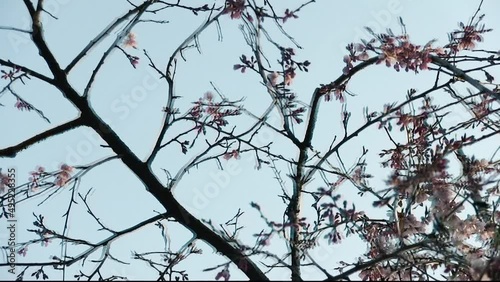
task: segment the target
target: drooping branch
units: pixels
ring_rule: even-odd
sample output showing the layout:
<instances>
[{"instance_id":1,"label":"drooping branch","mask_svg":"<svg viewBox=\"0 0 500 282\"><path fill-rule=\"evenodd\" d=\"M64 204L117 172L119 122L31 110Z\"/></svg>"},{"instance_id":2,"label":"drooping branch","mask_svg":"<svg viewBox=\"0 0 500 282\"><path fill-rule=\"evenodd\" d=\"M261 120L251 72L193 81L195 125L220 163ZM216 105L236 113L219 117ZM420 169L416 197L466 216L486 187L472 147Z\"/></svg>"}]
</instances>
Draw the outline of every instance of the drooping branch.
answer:
<instances>
[{"instance_id":1,"label":"drooping branch","mask_svg":"<svg viewBox=\"0 0 500 282\"><path fill-rule=\"evenodd\" d=\"M39 116L49 123L51 123L50 119L46 117L42 110L39 109L35 106L24 99L14 91L10 85L5 88L18 100L18 104L17 107L26 108L29 110L34 110L37 114L38 112ZM20 77L19 77L20 79L22 78ZM12 80L11 83L13 82ZM4 91L0 92L1 93Z\"/></svg>"}]
</instances>

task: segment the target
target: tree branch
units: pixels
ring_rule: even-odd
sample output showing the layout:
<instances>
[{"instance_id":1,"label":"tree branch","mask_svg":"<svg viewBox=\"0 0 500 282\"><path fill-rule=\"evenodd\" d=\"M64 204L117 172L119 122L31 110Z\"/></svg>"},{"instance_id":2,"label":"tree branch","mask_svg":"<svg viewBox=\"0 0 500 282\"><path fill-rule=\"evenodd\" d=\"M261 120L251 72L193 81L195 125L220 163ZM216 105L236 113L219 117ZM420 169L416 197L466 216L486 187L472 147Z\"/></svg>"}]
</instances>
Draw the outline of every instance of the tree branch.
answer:
<instances>
[{"instance_id":1,"label":"tree branch","mask_svg":"<svg viewBox=\"0 0 500 282\"><path fill-rule=\"evenodd\" d=\"M168 213L163 213L147 219L121 231L115 232L110 236L104 239L99 242L94 244L90 244L91 247L83 252L77 256L69 260L60 260L52 262L46 262L24 263L14 263L15 266L70 266L79 261L85 258L96 250L101 247L105 247L113 241L122 236L126 234L131 233L149 224L168 217ZM12 265L9 263L0 263L0 267Z\"/></svg>"},{"instance_id":2,"label":"tree branch","mask_svg":"<svg viewBox=\"0 0 500 282\"><path fill-rule=\"evenodd\" d=\"M32 38L39 51L40 55L44 58L55 78L55 85L63 94L68 99L81 111L81 116L84 124L93 128L108 144L115 153L120 156L123 162L143 183L147 189L164 207L175 219L196 234L198 238L207 242L235 263L250 279L255 280L267 281L269 280L257 266L239 250L232 246L227 242L212 231L200 221L186 210L174 197L170 191L166 189L153 173L148 165L140 160L109 126L98 116L97 116L84 97L82 97L72 88L67 79L66 73L61 69L57 61L47 46L43 38L42 29L41 25L35 13L32 13L33 6L29 0L24 0L25 4L32 15L33 21L33 31Z\"/></svg>"},{"instance_id":3,"label":"tree branch","mask_svg":"<svg viewBox=\"0 0 500 282\"><path fill-rule=\"evenodd\" d=\"M306 131L302 145L309 147L313 144L311 144L317 118L317 114L319 110L319 98L329 92L324 92L321 88L317 88L312 96L311 104L311 108L309 112L308 125L307 123ZM325 85L326 89L332 89L337 87L363 69L377 62L378 57L374 57L360 63L350 70L348 74L343 74L337 78L337 79L326 86Z\"/></svg>"},{"instance_id":4,"label":"tree branch","mask_svg":"<svg viewBox=\"0 0 500 282\"><path fill-rule=\"evenodd\" d=\"M168 85L168 94L166 110L167 109L169 110L165 112L163 120L161 129L159 135L156 140L155 144L146 162L147 164L151 164L154 160L157 154L161 148L161 143L170 125L170 120L173 115L172 111L175 98L174 95L174 85L175 69L177 61L177 57L180 52L192 41L198 36L209 26L213 23L217 21L222 14L223 16L223 12L220 12L212 18L207 19L204 23L182 42L172 54L167 65L165 72L165 77L167 81Z\"/></svg>"},{"instance_id":5,"label":"tree branch","mask_svg":"<svg viewBox=\"0 0 500 282\"><path fill-rule=\"evenodd\" d=\"M54 80L46 76L28 68L24 66L19 65L11 62L10 60L6 61L2 59L0 59L0 65L2 65L14 68L19 68L19 69L27 74L37 78L48 83L52 85L54 85Z\"/></svg>"},{"instance_id":6,"label":"tree branch","mask_svg":"<svg viewBox=\"0 0 500 282\"><path fill-rule=\"evenodd\" d=\"M125 14L117 19L113 22L93 39L88 43L88 45L83 48L78 54L68 65L64 70L65 73L69 73L73 68L92 48L106 37L112 29L116 28L120 24L131 15L138 12L142 9L148 4L149 0L147 0L142 4L130 10Z\"/></svg>"},{"instance_id":7,"label":"tree branch","mask_svg":"<svg viewBox=\"0 0 500 282\"><path fill-rule=\"evenodd\" d=\"M500 103L500 93L497 93L492 91L480 83L478 80L474 79L465 73L465 72L449 63L449 62L439 57L432 55L431 56L432 62L437 65L445 68L449 70L454 73L457 77L464 79L466 81L478 90L483 93L486 93L497 99Z\"/></svg>"},{"instance_id":8,"label":"tree branch","mask_svg":"<svg viewBox=\"0 0 500 282\"><path fill-rule=\"evenodd\" d=\"M79 116L78 118L60 125L41 133L34 136L18 144L4 149L0 149L0 157L6 157L13 158L21 151L36 143L37 143L46 139L83 125L82 120Z\"/></svg>"},{"instance_id":9,"label":"tree branch","mask_svg":"<svg viewBox=\"0 0 500 282\"><path fill-rule=\"evenodd\" d=\"M89 80L85 88L83 93L83 97L87 98L88 95L93 83L95 78L99 72L100 68L104 65L104 63L107 58L111 53L115 47L117 47L121 40L128 34L129 34L132 29L138 22L140 18L146 10L149 5L154 3L150 0L146 0L140 7L137 14L127 25L118 35L114 42L110 46L104 53L93 71Z\"/></svg>"},{"instance_id":10,"label":"tree branch","mask_svg":"<svg viewBox=\"0 0 500 282\"><path fill-rule=\"evenodd\" d=\"M391 253L383 255L379 257L369 261L361 263L350 269L346 271L344 271L340 274L330 278L323 280L324 281L338 281L342 279L348 279L348 276L364 269L368 268L377 264L396 257L400 254L417 248L424 247L427 242L423 241L410 245L406 245L402 247Z\"/></svg>"},{"instance_id":11,"label":"tree branch","mask_svg":"<svg viewBox=\"0 0 500 282\"><path fill-rule=\"evenodd\" d=\"M434 87L422 93L411 98L395 107L384 115L380 115L380 116L366 123L362 126L349 135L345 137L341 140L332 148L319 160L316 163L312 168L307 171L306 176L309 179L326 160L343 145L353 138L356 137L363 131L370 126L380 121L389 114L395 112L402 107L417 99L419 99L432 92L436 90L441 89L449 85L450 81L439 86Z\"/></svg>"}]
</instances>

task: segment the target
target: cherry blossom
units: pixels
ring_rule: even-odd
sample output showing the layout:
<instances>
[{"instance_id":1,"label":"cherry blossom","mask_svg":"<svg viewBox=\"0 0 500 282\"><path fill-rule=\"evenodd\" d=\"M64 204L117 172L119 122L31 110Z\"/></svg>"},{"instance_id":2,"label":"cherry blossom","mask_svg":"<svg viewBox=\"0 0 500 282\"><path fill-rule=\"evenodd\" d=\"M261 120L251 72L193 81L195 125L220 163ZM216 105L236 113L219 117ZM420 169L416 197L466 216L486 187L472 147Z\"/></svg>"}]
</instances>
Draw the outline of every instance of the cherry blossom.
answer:
<instances>
[{"instance_id":1,"label":"cherry blossom","mask_svg":"<svg viewBox=\"0 0 500 282\"><path fill-rule=\"evenodd\" d=\"M135 49L137 49L137 44L136 37L135 33L130 32L127 36L124 42L124 47L131 47Z\"/></svg>"},{"instance_id":2,"label":"cherry blossom","mask_svg":"<svg viewBox=\"0 0 500 282\"><path fill-rule=\"evenodd\" d=\"M223 158L226 160L228 160L232 158L239 159L239 152L236 150L231 150L233 151L224 154Z\"/></svg>"},{"instance_id":3,"label":"cherry blossom","mask_svg":"<svg viewBox=\"0 0 500 282\"><path fill-rule=\"evenodd\" d=\"M18 254L23 256L24 257L26 256L28 248L26 245L25 247L21 248L17 251Z\"/></svg>"},{"instance_id":4,"label":"cherry blossom","mask_svg":"<svg viewBox=\"0 0 500 282\"><path fill-rule=\"evenodd\" d=\"M217 273L217 275L215 277L216 280L218 280L222 278L223 279L225 280L223 281L228 281L230 277L230 273L228 268L224 268L224 269Z\"/></svg>"},{"instance_id":5,"label":"cherry blossom","mask_svg":"<svg viewBox=\"0 0 500 282\"><path fill-rule=\"evenodd\" d=\"M29 178L30 183L29 185L31 189L31 191L36 191L37 189L40 185L40 179L45 173L45 168L41 166L38 166L36 170L31 172L30 173L31 176Z\"/></svg>"},{"instance_id":6,"label":"cherry blossom","mask_svg":"<svg viewBox=\"0 0 500 282\"><path fill-rule=\"evenodd\" d=\"M6 189L4 188L8 187L9 183L9 177L7 175L0 172L0 194L4 193Z\"/></svg>"},{"instance_id":7,"label":"cherry blossom","mask_svg":"<svg viewBox=\"0 0 500 282\"><path fill-rule=\"evenodd\" d=\"M240 19L242 14L245 9L245 0L226 0L226 7L224 13L230 13L231 20L232 19Z\"/></svg>"},{"instance_id":8,"label":"cherry blossom","mask_svg":"<svg viewBox=\"0 0 500 282\"><path fill-rule=\"evenodd\" d=\"M71 174L73 170L73 167L66 164L62 164L61 167L61 171L57 174L56 178L55 183L57 186L61 187L65 186L70 179L71 178Z\"/></svg>"},{"instance_id":9,"label":"cherry blossom","mask_svg":"<svg viewBox=\"0 0 500 282\"><path fill-rule=\"evenodd\" d=\"M272 72L267 75L268 82L268 86L273 87L277 85L278 83L279 74L276 72Z\"/></svg>"},{"instance_id":10,"label":"cherry blossom","mask_svg":"<svg viewBox=\"0 0 500 282\"><path fill-rule=\"evenodd\" d=\"M283 23L284 23L288 20L286 19L292 18L297 19L298 17L294 12L289 9L286 9L285 12L285 16L283 18Z\"/></svg>"},{"instance_id":11,"label":"cherry blossom","mask_svg":"<svg viewBox=\"0 0 500 282\"><path fill-rule=\"evenodd\" d=\"M19 98L18 97L16 104L15 102L15 107L20 110L22 111L25 110L29 111L33 109L33 107L25 101Z\"/></svg>"},{"instance_id":12,"label":"cherry blossom","mask_svg":"<svg viewBox=\"0 0 500 282\"><path fill-rule=\"evenodd\" d=\"M0 71L2 74L1 78L4 79L8 79L13 80L15 75L16 74L20 72L22 70L18 67L16 66L7 72L4 70L2 70Z\"/></svg>"},{"instance_id":13,"label":"cherry blossom","mask_svg":"<svg viewBox=\"0 0 500 282\"><path fill-rule=\"evenodd\" d=\"M139 63L139 57L135 56L128 56L128 58L133 67L136 68Z\"/></svg>"}]
</instances>

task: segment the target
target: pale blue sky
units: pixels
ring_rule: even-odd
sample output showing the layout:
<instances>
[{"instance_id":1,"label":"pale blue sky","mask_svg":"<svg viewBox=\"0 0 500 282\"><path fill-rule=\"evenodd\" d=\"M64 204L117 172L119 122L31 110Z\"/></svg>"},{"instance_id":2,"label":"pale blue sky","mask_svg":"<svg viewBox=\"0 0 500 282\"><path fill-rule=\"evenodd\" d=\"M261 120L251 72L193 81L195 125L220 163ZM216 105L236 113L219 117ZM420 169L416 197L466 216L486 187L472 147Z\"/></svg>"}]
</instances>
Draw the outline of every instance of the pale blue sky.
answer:
<instances>
[{"instance_id":1,"label":"pale blue sky","mask_svg":"<svg viewBox=\"0 0 500 282\"><path fill-rule=\"evenodd\" d=\"M362 27L367 25L379 33L389 27L399 33L397 18L402 17L413 42L424 44L433 39L438 39L436 45L446 44L448 32L456 28L459 21L468 21L480 1L422 1L400 0L370 1L332 1L322 0L304 8L297 20L289 20L284 26L303 48L298 53L298 59L312 61L309 73L299 73L292 86L303 102L308 102L315 87L333 80L341 74L346 43L369 37ZM94 108L142 159L147 155L159 130L165 98L166 82L156 80L156 74L149 70L142 52L143 47L163 70L171 53L205 18L205 14L196 17L189 11L174 10L162 14L162 18L171 22L164 25L140 23L133 30L137 36L138 50L127 49L130 53L141 57L139 67L134 70L118 49L113 52L91 90L91 100ZM240 235L249 245L253 235L266 226L249 206L250 201L257 202L272 219L280 221L284 207L277 195L281 192L270 169L254 170L254 156L244 154L239 161L229 160L234 168L227 181L221 181L222 173L212 162L190 171L176 188L175 195L194 215L220 223L226 222L240 207L245 213L242 219L247 228ZM231 70L241 54L250 54L236 22L225 16L221 21L223 41L218 43L216 26L209 27L200 37L201 55L193 49L186 52L187 62L181 62L178 67L176 93L182 97L176 106L184 110L211 88L211 81L228 97L234 99L245 97L246 108L260 114L271 101L255 75ZM94 212L110 227L121 229L163 210L127 169L116 161L112 161L86 174L78 188L83 195L90 187L94 188L90 203ZM114 19L130 8L125 0L97 1L53 0L47 1L47 8L58 20L44 16L45 39L63 67L97 34ZM0 148L17 143L32 135L76 117L77 113L58 91L33 78L24 86L17 84L15 88L18 94L42 110L53 123L48 124L33 112L22 112L13 107L15 100L7 94L0 97L0 118L4 127L0 140ZM109 155L111 151L97 147L100 139L87 128L81 128L38 144L21 153L14 159L0 159L0 167L16 166L18 170L18 183L26 182L29 172L40 164L52 171L65 161L72 165L89 163ZM351 81L349 90L359 96L347 98L349 110L353 112L352 128L362 123L362 108L368 105L371 110L381 110L385 103L403 100L408 88L422 89L431 85L434 74L397 73L381 65L364 71ZM130 259L130 250L143 251L161 250L162 240L156 227L150 226L113 244L112 254L125 261L134 263L130 267L114 266L109 269L132 278L154 279L156 274L142 263ZM70 191L63 191L49 203L39 207L33 202L19 204L17 215L19 223L18 242L30 239L22 229L32 228L33 212L46 214L47 223L55 229L62 227L61 217L67 207ZM12 31L0 30L0 57L48 74L48 70L28 39ZM362 144L371 148L368 160L372 162L369 172L376 176L371 185L383 185L387 171L377 164L380 147L387 144L387 137L380 131L373 129L355 139L341 151L344 162L351 164L360 155ZM355 238L348 238L342 245L328 246L316 250L317 259L332 270L340 260L353 262L367 248ZM340 130L340 103L322 103L315 140L316 148L322 150L329 146L332 136ZM75 88L82 91L98 59L116 37L115 31L72 71L69 79ZM201 269L227 261L216 254L205 244L198 242L204 253L181 264L186 265L191 279L212 279L216 273L202 273ZM86 213L84 206L79 204L70 220L70 235L96 240L108 234L94 231L98 227ZM28 29L28 15L21 1L3 0L0 4L0 25ZM154 170L162 181L166 179L161 167L175 173L201 146L186 156L181 154L177 146L162 151L153 165ZM500 11L500 1L486 0L482 11L487 13L485 23L496 31L485 36L485 43L479 48L499 50L498 34L500 20L492 11ZM277 152L296 158L289 143L267 129L259 143L275 142ZM48 261L49 250L58 250L58 245L30 249L25 260ZM181 246L190 233L170 223L169 230L173 246ZM279 269L271 272L269 278L286 279L289 273ZM323 278L322 274L304 269L304 279ZM275 240L270 250L279 252L285 250L284 245ZM495 148L484 146L477 152L488 157ZM358 207L369 208L372 198L356 202ZM271 29L281 43L292 45L275 29ZM214 197L206 192L208 186L220 188ZM232 278L245 278L238 270L232 267ZM345 196L349 199L356 199L353 190L346 189ZM321 178L309 184L312 190L321 185ZM287 166L281 165L282 175L288 174ZM466 117L468 113L456 112L457 118ZM0 279L11 278L2 270ZM384 217L385 209L373 213ZM291 6L299 5L301 1L289 1ZM135 94L128 106L124 100ZM146 89L145 95L140 96L141 89ZM203 1L189 1L195 5Z\"/></svg>"}]
</instances>

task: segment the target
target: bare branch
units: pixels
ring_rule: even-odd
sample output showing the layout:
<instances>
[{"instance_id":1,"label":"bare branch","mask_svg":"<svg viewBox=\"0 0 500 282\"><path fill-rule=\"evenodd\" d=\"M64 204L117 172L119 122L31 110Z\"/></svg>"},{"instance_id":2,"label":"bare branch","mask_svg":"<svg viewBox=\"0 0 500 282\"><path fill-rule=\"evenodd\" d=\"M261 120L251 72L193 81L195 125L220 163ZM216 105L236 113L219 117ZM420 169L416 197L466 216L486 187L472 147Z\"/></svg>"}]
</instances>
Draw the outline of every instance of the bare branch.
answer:
<instances>
[{"instance_id":1,"label":"bare branch","mask_svg":"<svg viewBox=\"0 0 500 282\"><path fill-rule=\"evenodd\" d=\"M175 95L174 94L174 87L175 69L177 62L177 58L180 53L194 40L208 27L212 24L218 21L219 17L224 13L221 12L212 17L212 13L211 12L206 21L202 23L200 27L196 30L181 43L171 55L165 71L165 76L169 86L168 88L167 103L166 109L172 110L174 106ZM171 111L166 111L163 118L162 127L157 138L152 150L146 162L147 164L151 164L154 160L157 154L161 148L161 143L170 125L173 114Z\"/></svg>"},{"instance_id":2,"label":"bare branch","mask_svg":"<svg viewBox=\"0 0 500 282\"><path fill-rule=\"evenodd\" d=\"M130 10L122 16L118 18L107 27L100 32L97 36L88 43L68 65L64 70L65 73L69 73L76 64L83 58L87 55L89 51L105 38L110 32L129 17L134 14L139 12L149 5L150 0L147 0L140 5ZM118 42L118 37L117 40Z\"/></svg>"},{"instance_id":3,"label":"bare branch","mask_svg":"<svg viewBox=\"0 0 500 282\"><path fill-rule=\"evenodd\" d=\"M19 152L37 143L49 138L66 132L69 130L74 129L82 125L82 120L80 117L73 120L60 125L53 128L44 132L38 134L18 144L4 149L0 149L0 157L5 157L14 158L17 154Z\"/></svg>"},{"instance_id":4,"label":"bare branch","mask_svg":"<svg viewBox=\"0 0 500 282\"><path fill-rule=\"evenodd\" d=\"M431 56L433 63L434 63L447 69L454 73L456 76L463 79L473 86L478 90L483 93L486 93L494 97L499 101L500 101L500 93L494 92L483 85L478 81L472 78L463 71L454 66L447 61L443 59L433 55Z\"/></svg>"}]
</instances>

